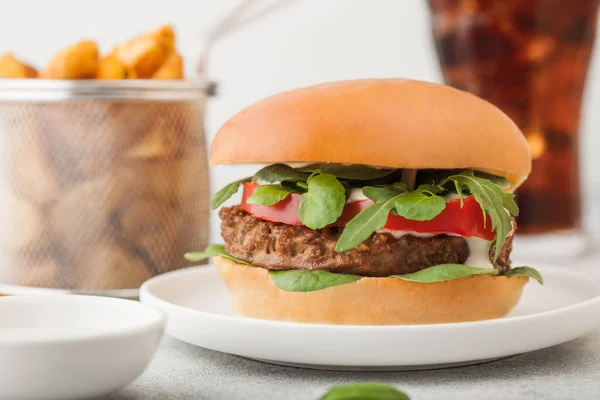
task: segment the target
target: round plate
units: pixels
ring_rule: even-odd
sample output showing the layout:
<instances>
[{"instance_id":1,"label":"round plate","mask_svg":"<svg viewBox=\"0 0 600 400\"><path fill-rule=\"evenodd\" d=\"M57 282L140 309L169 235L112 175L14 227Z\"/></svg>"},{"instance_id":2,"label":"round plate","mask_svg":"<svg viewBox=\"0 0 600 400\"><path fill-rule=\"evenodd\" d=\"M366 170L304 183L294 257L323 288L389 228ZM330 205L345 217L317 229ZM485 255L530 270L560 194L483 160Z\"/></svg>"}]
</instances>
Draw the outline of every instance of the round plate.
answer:
<instances>
[{"instance_id":1,"label":"round plate","mask_svg":"<svg viewBox=\"0 0 600 400\"><path fill-rule=\"evenodd\" d=\"M566 342L586 334L600 324L600 283L596 278L556 267L538 268L546 283L542 286L532 281L526 285L520 304L505 318L485 321L428 325L388 326L361 326L310 324L272 321L232 316L230 296L216 269L212 266L190 268L161 275L146 282L140 289L140 301L160 308L168 314L167 334L185 342L206 348L268 362L312 368L355 370L386 370L435 368L481 362L540 349Z\"/></svg>"}]
</instances>

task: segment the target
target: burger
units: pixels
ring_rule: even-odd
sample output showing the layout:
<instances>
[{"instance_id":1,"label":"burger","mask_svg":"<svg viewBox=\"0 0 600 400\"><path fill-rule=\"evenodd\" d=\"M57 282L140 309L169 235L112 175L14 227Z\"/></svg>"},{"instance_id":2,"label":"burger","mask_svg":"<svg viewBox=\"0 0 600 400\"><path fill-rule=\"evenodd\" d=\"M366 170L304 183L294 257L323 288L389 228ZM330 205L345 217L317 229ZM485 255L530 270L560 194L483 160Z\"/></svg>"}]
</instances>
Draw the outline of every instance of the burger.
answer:
<instances>
[{"instance_id":1,"label":"burger","mask_svg":"<svg viewBox=\"0 0 600 400\"><path fill-rule=\"evenodd\" d=\"M231 294L235 313L246 317L310 323L372 325L424 324L482 320L505 316L518 302L525 284L530 278L542 283L541 275L532 268L511 266L510 256L518 211L512 192L527 178L531 167L530 149L518 127L498 108L468 93L437 84L401 79L369 79L321 84L274 95L244 109L223 125L212 142L211 164L256 164L255 175L232 183L217 192L211 205L215 210L241 189L241 204L220 208L224 245L211 245L203 252L186 254L191 262L211 256Z\"/></svg>"}]
</instances>

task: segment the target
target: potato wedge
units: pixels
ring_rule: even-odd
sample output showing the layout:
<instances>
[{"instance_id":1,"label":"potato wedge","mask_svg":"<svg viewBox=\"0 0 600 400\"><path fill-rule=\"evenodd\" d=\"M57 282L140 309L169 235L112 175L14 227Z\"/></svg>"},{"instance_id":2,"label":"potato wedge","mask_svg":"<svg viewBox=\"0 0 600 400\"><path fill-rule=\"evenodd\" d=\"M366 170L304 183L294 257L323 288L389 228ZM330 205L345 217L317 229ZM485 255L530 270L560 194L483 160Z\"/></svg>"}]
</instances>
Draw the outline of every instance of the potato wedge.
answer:
<instances>
[{"instance_id":1,"label":"potato wedge","mask_svg":"<svg viewBox=\"0 0 600 400\"><path fill-rule=\"evenodd\" d=\"M38 73L36 69L20 61L11 54L8 53L0 57L0 78L34 78L38 76Z\"/></svg>"},{"instance_id":2,"label":"potato wedge","mask_svg":"<svg viewBox=\"0 0 600 400\"><path fill-rule=\"evenodd\" d=\"M96 77L98 66L98 48L95 42L91 41L81 41L64 49L55 55L46 68L39 77L47 79L90 79Z\"/></svg>"},{"instance_id":3,"label":"potato wedge","mask_svg":"<svg viewBox=\"0 0 600 400\"><path fill-rule=\"evenodd\" d=\"M114 54L122 64L134 71L138 78L146 79L152 77L166 61L174 50L174 34L171 26L165 26L146 34L133 39L117 47L111 54Z\"/></svg>"},{"instance_id":4,"label":"potato wedge","mask_svg":"<svg viewBox=\"0 0 600 400\"><path fill-rule=\"evenodd\" d=\"M98 68L96 75L96 79L111 80L125 79L127 74L126 68L119 60L115 55L109 55L102 58L99 63Z\"/></svg>"},{"instance_id":5,"label":"potato wedge","mask_svg":"<svg viewBox=\"0 0 600 400\"><path fill-rule=\"evenodd\" d=\"M152 79L184 79L183 60L181 55L176 52L173 52L161 67L156 71L152 77Z\"/></svg>"}]
</instances>

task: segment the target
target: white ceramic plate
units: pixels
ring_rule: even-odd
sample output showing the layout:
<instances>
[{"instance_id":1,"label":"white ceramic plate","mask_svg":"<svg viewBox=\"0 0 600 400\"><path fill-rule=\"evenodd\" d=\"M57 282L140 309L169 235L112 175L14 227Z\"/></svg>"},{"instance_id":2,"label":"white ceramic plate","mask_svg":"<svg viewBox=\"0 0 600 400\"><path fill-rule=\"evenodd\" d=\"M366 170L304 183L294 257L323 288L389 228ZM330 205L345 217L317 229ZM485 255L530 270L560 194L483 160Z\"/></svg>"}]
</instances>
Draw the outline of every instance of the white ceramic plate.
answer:
<instances>
[{"instance_id":1,"label":"white ceramic plate","mask_svg":"<svg viewBox=\"0 0 600 400\"><path fill-rule=\"evenodd\" d=\"M94 398L107 394L124 386L140 375L148 364L160 340L165 322L165 315L160 311L135 301L102 297L59 295L0 297L0 399L73 399Z\"/></svg>"},{"instance_id":2,"label":"white ceramic plate","mask_svg":"<svg viewBox=\"0 0 600 400\"><path fill-rule=\"evenodd\" d=\"M544 287L532 281L526 286L522 300L509 316L503 319L449 324L402 326L352 326L292 323L247 318L232 315L229 295L215 268L211 266L189 268L155 277L144 284L140 290L141 301L162 309L169 315L166 333L185 342L210 349L274 363L316 368L356 370L373 370L422 369L476 363L540 349L566 342L586 334L600 324L600 284L596 278L555 267L538 268L545 278Z\"/></svg>"}]
</instances>

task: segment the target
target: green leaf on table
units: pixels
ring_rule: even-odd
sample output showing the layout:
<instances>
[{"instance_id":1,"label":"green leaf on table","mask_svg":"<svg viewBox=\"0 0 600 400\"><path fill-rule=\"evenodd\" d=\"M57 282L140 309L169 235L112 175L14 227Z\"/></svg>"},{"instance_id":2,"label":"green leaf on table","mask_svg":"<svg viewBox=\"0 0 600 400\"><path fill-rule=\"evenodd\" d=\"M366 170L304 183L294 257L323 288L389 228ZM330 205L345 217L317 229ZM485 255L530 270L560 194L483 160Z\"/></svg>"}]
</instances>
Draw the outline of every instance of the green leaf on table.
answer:
<instances>
[{"instance_id":1,"label":"green leaf on table","mask_svg":"<svg viewBox=\"0 0 600 400\"><path fill-rule=\"evenodd\" d=\"M385 384L373 382L366 382L364 383L359 383L334 386L324 395L317 400L410 400L409 396L393 387Z\"/></svg>"},{"instance_id":2,"label":"green leaf on table","mask_svg":"<svg viewBox=\"0 0 600 400\"><path fill-rule=\"evenodd\" d=\"M211 205L212 209L215 210L238 191L241 184L250 181L250 178L246 178L239 180L229 184L221 189L214 196Z\"/></svg>"},{"instance_id":3,"label":"green leaf on table","mask_svg":"<svg viewBox=\"0 0 600 400\"><path fill-rule=\"evenodd\" d=\"M184 255L185 259L191 262L201 261L214 256L218 256L229 259L237 263L247 265L252 265L252 264L234 257L226 253L223 245L211 244L206 248L204 252L191 252Z\"/></svg>"},{"instance_id":4,"label":"green leaf on table","mask_svg":"<svg viewBox=\"0 0 600 400\"><path fill-rule=\"evenodd\" d=\"M286 198L291 192L283 188L279 185L262 185L257 187L250 197L245 201L249 204L257 205L270 206L278 203Z\"/></svg>"},{"instance_id":5,"label":"green leaf on table","mask_svg":"<svg viewBox=\"0 0 600 400\"><path fill-rule=\"evenodd\" d=\"M441 213L445 209L446 205L445 198L431 193L420 190L419 186L419 190L407 193L397 198L394 203L397 214L409 220L422 221L427 221L432 219Z\"/></svg>"},{"instance_id":6,"label":"green leaf on table","mask_svg":"<svg viewBox=\"0 0 600 400\"><path fill-rule=\"evenodd\" d=\"M294 181L306 181L309 176L309 174L297 170L285 164L272 164L265 167L258 171L252 178L252 182L267 182L272 183L276 182L278 183L285 180Z\"/></svg>"},{"instance_id":7,"label":"green leaf on table","mask_svg":"<svg viewBox=\"0 0 600 400\"><path fill-rule=\"evenodd\" d=\"M320 163L316 164L312 164L298 169L299 171L308 172L312 172L319 169L323 173L324 173L333 175L340 179L364 181L380 179L392 174L398 170L390 169L378 169L363 165L346 165L334 163Z\"/></svg>"},{"instance_id":8,"label":"green leaf on table","mask_svg":"<svg viewBox=\"0 0 600 400\"><path fill-rule=\"evenodd\" d=\"M365 209L348 222L339 238L335 248L335 252L341 252L349 250L355 247L371 236L374 232L384 227L387 221L389 213L394 207L394 202L401 194L383 201L378 202Z\"/></svg>"},{"instance_id":9,"label":"green leaf on table","mask_svg":"<svg viewBox=\"0 0 600 400\"><path fill-rule=\"evenodd\" d=\"M284 271L270 271L270 278L279 289L290 292L307 292L321 290L333 286L341 285L354 282L360 280L362 276L346 274L331 273L331 272L319 270L318 271L300 270L288 270Z\"/></svg>"},{"instance_id":10,"label":"green leaf on table","mask_svg":"<svg viewBox=\"0 0 600 400\"><path fill-rule=\"evenodd\" d=\"M543 278L539 272L535 269L531 267L523 266L514 268L507 272L501 275L509 277L513 276L524 276L535 280L539 283L543 285Z\"/></svg>"},{"instance_id":11,"label":"green leaf on table","mask_svg":"<svg viewBox=\"0 0 600 400\"><path fill-rule=\"evenodd\" d=\"M341 216L346 202L345 189L335 176L329 174L317 173L310 176L307 181L307 192L302 195L299 202L298 211L298 215L303 224L312 229L320 229L334 222Z\"/></svg>"},{"instance_id":12,"label":"green leaf on table","mask_svg":"<svg viewBox=\"0 0 600 400\"><path fill-rule=\"evenodd\" d=\"M475 275L491 275L493 276L498 274L498 270L494 269L485 269L472 267L461 264L442 264L434 266L412 273L401 275L392 275L391 277L413 282L426 283L431 283L445 281L462 278Z\"/></svg>"}]
</instances>

